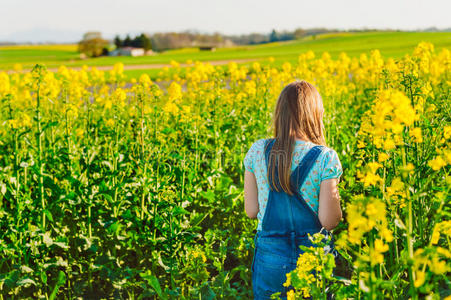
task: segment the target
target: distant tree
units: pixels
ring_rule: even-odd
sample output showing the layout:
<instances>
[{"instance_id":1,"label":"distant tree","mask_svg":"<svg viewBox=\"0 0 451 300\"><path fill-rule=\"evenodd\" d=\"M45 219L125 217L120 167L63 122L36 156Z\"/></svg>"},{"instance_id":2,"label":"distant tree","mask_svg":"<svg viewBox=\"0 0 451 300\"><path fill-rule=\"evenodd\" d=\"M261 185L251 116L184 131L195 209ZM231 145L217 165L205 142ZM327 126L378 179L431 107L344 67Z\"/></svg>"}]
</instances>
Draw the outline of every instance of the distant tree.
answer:
<instances>
[{"instance_id":1,"label":"distant tree","mask_svg":"<svg viewBox=\"0 0 451 300\"><path fill-rule=\"evenodd\" d=\"M131 47L142 48L142 44L140 36L135 36L132 40L131 38L131 43L130 45Z\"/></svg>"},{"instance_id":2,"label":"distant tree","mask_svg":"<svg viewBox=\"0 0 451 300\"><path fill-rule=\"evenodd\" d=\"M126 47L131 47L132 45L132 40L128 34L123 42L123 46Z\"/></svg>"},{"instance_id":3,"label":"distant tree","mask_svg":"<svg viewBox=\"0 0 451 300\"><path fill-rule=\"evenodd\" d=\"M117 48L119 48L123 46L123 42L120 37L121 36L116 35L114 39L114 44L115 44Z\"/></svg>"},{"instance_id":4,"label":"distant tree","mask_svg":"<svg viewBox=\"0 0 451 300\"><path fill-rule=\"evenodd\" d=\"M299 39L305 36L306 35L306 31L305 30L301 28L297 28L294 32L293 34L295 39Z\"/></svg>"},{"instance_id":5,"label":"distant tree","mask_svg":"<svg viewBox=\"0 0 451 300\"><path fill-rule=\"evenodd\" d=\"M278 41L284 41L293 40L294 38L294 33L292 32L287 31L283 31L278 33L277 34Z\"/></svg>"},{"instance_id":6,"label":"distant tree","mask_svg":"<svg viewBox=\"0 0 451 300\"><path fill-rule=\"evenodd\" d=\"M278 33L274 30L273 29L269 37L269 41L271 42L275 42L279 40L279 37Z\"/></svg>"},{"instance_id":7,"label":"distant tree","mask_svg":"<svg viewBox=\"0 0 451 300\"><path fill-rule=\"evenodd\" d=\"M78 51L87 55L88 56L92 57L96 57L102 55L104 52L104 48L108 45L108 41L102 38L101 33L99 32L88 32L86 33L85 33L82 40L78 44Z\"/></svg>"},{"instance_id":8,"label":"distant tree","mask_svg":"<svg viewBox=\"0 0 451 300\"><path fill-rule=\"evenodd\" d=\"M147 51L153 48L152 47L152 46L150 37L143 33L142 35L141 33L142 49L143 47L145 51Z\"/></svg>"}]
</instances>

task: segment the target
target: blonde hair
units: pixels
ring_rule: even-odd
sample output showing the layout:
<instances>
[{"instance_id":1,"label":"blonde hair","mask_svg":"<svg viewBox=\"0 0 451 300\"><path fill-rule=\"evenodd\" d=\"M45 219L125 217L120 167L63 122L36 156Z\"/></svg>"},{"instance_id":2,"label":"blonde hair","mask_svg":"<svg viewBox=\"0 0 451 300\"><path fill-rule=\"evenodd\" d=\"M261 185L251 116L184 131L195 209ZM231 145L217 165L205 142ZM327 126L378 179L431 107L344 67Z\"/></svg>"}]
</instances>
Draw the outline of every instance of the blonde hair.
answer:
<instances>
[{"instance_id":1,"label":"blonde hair","mask_svg":"<svg viewBox=\"0 0 451 300\"><path fill-rule=\"evenodd\" d=\"M323 115L324 111L322 99L316 88L305 80L293 82L284 87L278 98L273 119L275 140L269 156L268 167L268 182L271 188L280 193L280 189L290 195L294 194L290 186L291 165L294 147L296 138L309 141L315 144L326 146L324 135ZM277 164L277 177L275 177L275 168Z\"/></svg>"}]
</instances>

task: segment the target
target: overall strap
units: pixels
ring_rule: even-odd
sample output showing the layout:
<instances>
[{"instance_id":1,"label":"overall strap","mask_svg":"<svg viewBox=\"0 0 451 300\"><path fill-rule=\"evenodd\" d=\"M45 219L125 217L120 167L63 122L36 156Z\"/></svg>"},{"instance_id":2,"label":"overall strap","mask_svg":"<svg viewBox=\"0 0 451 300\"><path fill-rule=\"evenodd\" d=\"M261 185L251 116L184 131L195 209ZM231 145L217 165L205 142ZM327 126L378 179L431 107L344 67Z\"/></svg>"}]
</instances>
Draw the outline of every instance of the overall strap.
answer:
<instances>
[{"instance_id":1,"label":"overall strap","mask_svg":"<svg viewBox=\"0 0 451 300\"><path fill-rule=\"evenodd\" d=\"M316 160L322 152L324 147L319 145L316 145L308 151L291 175L290 179L290 183L291 189L295 191L297 197L305 206L309 208L309 210L316 218L317 216L313 210L310 205L307 204L303 198L300 193L300 189L302 186L313 166Z\"/></svg>"}]
</instances>

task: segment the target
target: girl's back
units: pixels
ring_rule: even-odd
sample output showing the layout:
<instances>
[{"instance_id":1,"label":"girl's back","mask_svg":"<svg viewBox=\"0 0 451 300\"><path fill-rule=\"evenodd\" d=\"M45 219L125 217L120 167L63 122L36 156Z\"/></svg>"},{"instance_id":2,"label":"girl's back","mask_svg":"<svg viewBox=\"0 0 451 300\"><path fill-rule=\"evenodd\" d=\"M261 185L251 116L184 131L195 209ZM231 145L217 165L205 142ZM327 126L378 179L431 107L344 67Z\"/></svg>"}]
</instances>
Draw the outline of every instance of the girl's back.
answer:
<instances>
[{"instance_id":1,"label":"girl's back","mask_svg":"<svg viewBox=\"0 0 451 300\"><path fill-rule=\"evenodd\" d=\"M343 173L341 164L337 154L332 148L325 147L317 159L308 175L304 184L299 190L304 199L311 207L316 214L318 214L320 185L323 180L334 178L339 178ZM259 139L251 146L244 159L244 165L246 170L254 174L258 189L258 201L259 211L257 215L258 223L257 230L261 230L261 222L266 209L270 187L267 178L267 167L265 163L264 148L266 139ZM296 140L291 165L291 172L293 172L308 151L316 145L309 141Z\"/></svg>"}]
</instances>

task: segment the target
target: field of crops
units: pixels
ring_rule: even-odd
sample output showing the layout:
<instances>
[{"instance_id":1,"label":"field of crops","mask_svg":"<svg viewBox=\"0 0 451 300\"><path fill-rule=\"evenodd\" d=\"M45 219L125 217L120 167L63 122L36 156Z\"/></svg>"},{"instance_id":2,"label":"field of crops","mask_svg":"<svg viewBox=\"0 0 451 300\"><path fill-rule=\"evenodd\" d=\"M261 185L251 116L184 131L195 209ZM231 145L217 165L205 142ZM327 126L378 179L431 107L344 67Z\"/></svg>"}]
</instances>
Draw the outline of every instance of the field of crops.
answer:
<instances>
[{"instance_id":1,"label":"field of crops","mask_svg":"<svg viewBox=\"0 0 451 300\"><path fill-rule=\"evenodd\" d=\"M153 83L146 74L135 80L125 80L122 64L116 64L112 71L104 72L91 68L75 71L62 66L55 74L38 65L30 72L0 73L0 299L34 298L195 299L252 299L251 266L256 220L249 219L244 212L243 194L244 156L254 140L271 136L270 122L276 98L284 85L296 79L304 79L316 85L324 100L326 140L338 153L344 172L339 186L344 218L334 232L341 259L333 278L334 259L316 252L318 248L308 249L299 259L298 268L286 278L296 289L289 293L289 300L309 295L316 299L323 299L328 284L340 299L421 299L450 299L451 254L450 250L451 210L449 203L451 148L451 52L447 47L437 51L431 43L420 43L413 51L396 60L382 57L378 50L355 57L342 53L334 60L327 52L317 56L311 51L300 54L295 62L278 65L254 63L248 68L231 62L225 69L196 62L184 71L175 63ZM317 270L317 277L310 276L312 270Z\"/></svg>"},{"instance_id":2,"label":"field of crops","mask_svg":"<svg viewBox=\"0 0 451 300\"><path fill-rule=\"evenodd\" d=\"M436 49L451 48L451 32L382 32L338 33L317 35L314 39L310 36L297 40L256 45L251 45L219 48L215 51L201 51L197 48L189 48L169 50L152 56L130 57L100 57L81 60L76 45L32 45L0 46L0 69L9 70L14 68L14 64L19 63L26 69L30 69L37 63L43 63L50 68L57 68L63 64L68 67L80 67L84 65L93 66L110 66L119 61L127 66L153 64L168 64L173 60L183 63L188 60L199 61L211 61L248 59L259 60L274 57L276 65L281 65L285 62L296 63L300 52L312 51L319 56L326 50L336 60L341 52L346 52L349 57L357 57L364 52L368 53L372 49L379 49L383 57L401 58L404 54L412 52L416 45L422 41L433 43ZM124 74L133 75L144 73L130 70L125 70ZM152 72L155 76L159 72Z\"/></svg>"}]
</instances>

